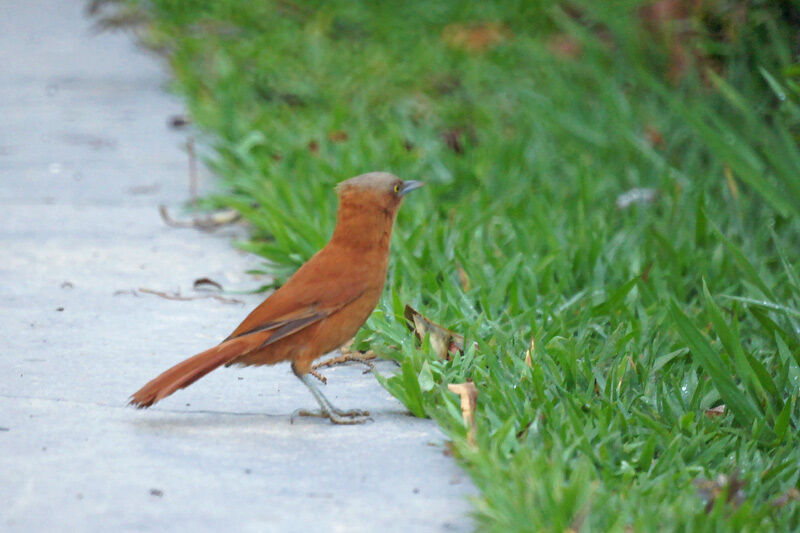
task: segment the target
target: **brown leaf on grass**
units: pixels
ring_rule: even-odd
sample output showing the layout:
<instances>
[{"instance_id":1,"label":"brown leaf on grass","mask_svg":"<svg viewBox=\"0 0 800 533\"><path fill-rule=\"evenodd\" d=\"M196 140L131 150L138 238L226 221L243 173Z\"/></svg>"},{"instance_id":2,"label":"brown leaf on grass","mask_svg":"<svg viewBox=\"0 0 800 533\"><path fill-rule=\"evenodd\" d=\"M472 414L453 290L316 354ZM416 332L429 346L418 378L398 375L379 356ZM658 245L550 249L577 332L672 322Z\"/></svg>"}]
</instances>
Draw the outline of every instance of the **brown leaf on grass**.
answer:
<instances>
[{"instance_id":1,"label":"brown leaf on grass","mask_svg":"<svg viewBox=\"0 0 800 533\"><path fill-rule=\"evenodd\" d=\"M525 362L528 367L532 367L532 354L534 353L535 349L535 338L531 336L530 347L526 352L525 361Z\"/></svg>"},{"instance_id":2,"label":"brown leaf on grass","mask_svg":"<svg viewBox=\"0 0 800 533\"><path fill-rule=\"evenodd\" d=\"M462 84L460 79L452 74L435 78L432 83L432 88L437 94L444 95L450 94L461 88Z\"/></svg>"},{"instance_id":3,"label":"brown leaf on grass","mask_svg":"<svg viewBox=\"0 0 800 533\"><path fill-rule=\"evenodd\" d=\"M680 82L692 68L698 68L705 83L711 86L711 80L704 73L709 70L721 73L724 66L708 52L709 48L702 40L709 39L720 42L732 41L738 33L749 11L748 2L740 2L738 8L722 10L719 2L708 0L659 0L644 5L638 10L638 15L648 33L648 37L661 46L666 54L668 63L666 77L674 84Z\"/></svg>"},{"instance_id":4,"label":"brown leaf on grass","mask_svg":"<svg viewBox=\"0 0 800 533\"><path fill-rule=\"evenodd\" d=\"M705 411L704 415L709 418L713 418L721 416L725 414L726 408L725 404L722 404L706 410Z\"/></svg>"},{"instance_id":5,"label":"brown leaf on grass","mask_svg":"<svg viewBox=\"0 0 800 533\"><path fill-rule=\"evenodd\" d=\"M442 32L442 40L450 47L476 53L483 52L500 44L508 40L512 37L512 33L510 29L502 23L496 22L477 22L475 23L454 23L446 25Z\"/></svg>"},{"instance_id":6,"label":"brown leaf on grass","mask_svg":"<svg viewBox=\"0 0 800 533\"><path fill-rule=\"evenodd\" d=\"M459 280L463 291L466 292L470 291L471 285L470 278L464 269L459 265L457 269Z\"/></svg>"},{"instance_id":7,"label":"brown leaf on grass","mask_svg":"<svg viewBox=\"0 0 800 533\"><path fill-rule=\"evenodd\" d=\"M721 494L725 494L725 502L732 504L734 507L738 507L744 499L744 494L743 490L746 484L736 473L729 476L721 474L714 480L699 478L695 479L693 483L701 497L706 503L705 512L709 513L713 510L715 503Z\"/></svg>"},{"instance_id":8,"label":"brown leaf on grass","mask_svg":"<svg viewBox=\"0 0 800 533\"><path fill-rule=\"evenodd\" d=\"M404 314L409 330L413 331L417 339L421 342L428 335L433 349L438 357L449 360L450 354L458 351L463 353L464 347L464 336L447 329L424 316L408 304L406 304Z\"/></svg>"},{"instance_id":9,"label":"brown leaf on grass","mask_svg":"<svg viewBox=\"0 0 800 533\"><path fill-rule=\"evenodd\" d=\"M336 130L328 133L328 140L334 143L343 142L347 141L349 137L346 131L340 130Z\"/></svg>"},{"instance_id":10,"label":"brown leaf on grass","mask_svg":"<svg viewBox=\"0 0 800 533\"><path fill-rule=\"evenodd\" d=\"M474 129L469 125L465 127L452 127L442 131L440 135L446 146L458 155L465 153L467 145L475 145L477 142L477 136Z\"/></svg>"},{"instance_id":11,"label":"brown leaf on grass","mask_svg":"<svg viewBox=\"0 0 800 533\"><path fill-rule=\"evenodd\" d=\"M673 83L676 84L684 78L691 65L692 57L684 45L676 42L671 45L669 49L669 69L666 77Z\"/></svg>"},{"instance_id":12,"label":"brown leaf on grass","mask_svg":"<svg viewBox=\"0 0 800 533\"><path fill-rule=\"evenodd\" d=\"M463 383L448 385L448 391L459 394L461 401L461 407L463 420L468 427L468 441L471 445L475 445L475 437L476 431L474 415L478 393L477 389L472 381L468 381Z\"/></svg>"},{"instance_id":13,"label":"brown leaf on grass","mask_svg":"<svg viewBox=\"0 0 800 533\"><path fill-rule=\"evenodd\" d=\"M696 7L703 0L657 0L641 7L639 14L640 18L647 23L651 27L658 27L666 25L672 21L689 17L691 10Z\"/></svg>"},{"instance_id":14,"label":"brown leaf on grass","mask_svg":"<svg viewBox=\"0 0 800 533\"><path fill-rule=\"evenodd\" d=\"M573 60L579 58L583 51L581 43L576 39L574 37L567 34L556 34L549 38L547 45L548 51L555 56L565 59Z\"/></svg>"},{"instance_id":15,"label":"brown leaf on grass","mask_svg":"<svg viewBox=\"0 0 800 533\"><path fill-rule=\"evenodd\" d=\"M280 93L276 95L277 99L291 107L306 107L306 101L299 95L291 93Z\"/></svg>"},{"instance_id":16,"label":"brown leaf on grass","mask_svg":"<svg viewBox=\"0 0 800 533\"><path fill-rule=\"evenodd\" d=\"M517 439L521 439L528 431L533 424L534 420L531 420L525 424L516 434Z\"/></svg>"},{"instance_id":17,"label":"brown leaf on grass","mask_svg":"<svg viewBox=\"0 0 800 533\"><path fill-rule=\"evenodd\" d=\"M651 146L656 147L663 147L664 141L663 134L654 126L648 124L644 128L644 134L647 140Z\"/></svg>"},{"instance_id":18,"label":"brown leaf on grass","mask_svg":"<svg viewBox=\"0 0 800 533\"><path fill-rule=\"evenodd\" d=\"M723 170L726 180L726 184L734 200L738 202L739 196L740 196L739 189L731 170L728 165L724 165Z\"/></svg>"},{"instance_id":19,"label":"brown leaf on grass","mask_svg":"<svg viewBox=\"0 0 800 533\"><path fill-rule=\"evenodd\" d=\"M795 487L791 487L786 493L778 497L770 503L774 507L783 507L789 503L800 500L800 491Z\"/></svg>"},{"instance_id":20,"label":"brown leaf on grass","mask_svg":"<svg viewBox=\"0 0 800 533\"><path fill-rule=\"evenodd\" d=\"M464 147L462 141L462 137L463 131L459 128L451 128L442 132L441 136L446 146L454 152L460 155L464 153Z\"/></svg>"},{"instance_id":21,"label":"brown leaf on grass","mask_svg":"<svg viewBox=\"0 0 800 533\"><path fill-rule=\"evenodd\" d=\"M651 261L646 265L644 270L640 276L641 280L646 283L648 281L649 277L651 271L653 266L653 262Z\"/></svg>"}]
</instances>

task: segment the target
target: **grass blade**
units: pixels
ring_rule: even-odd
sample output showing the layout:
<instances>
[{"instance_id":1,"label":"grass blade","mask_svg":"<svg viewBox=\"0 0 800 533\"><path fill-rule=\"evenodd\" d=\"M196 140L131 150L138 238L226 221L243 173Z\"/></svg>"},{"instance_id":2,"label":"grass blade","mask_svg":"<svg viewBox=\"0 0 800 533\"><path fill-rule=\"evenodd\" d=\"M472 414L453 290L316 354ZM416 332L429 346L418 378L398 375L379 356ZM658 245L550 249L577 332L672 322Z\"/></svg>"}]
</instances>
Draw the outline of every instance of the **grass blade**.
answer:
<instances>
[{"instance_id":1,"label":"grass blade","mask_svg":"<svg viewBox=\"0 0 800 533\"><path fill-rule=\"evenodd\" d=\"M738 388L731 377L730 369L726 368L707 340L680 309L674 299L670 304L670 315L681 336L690 348L692 356L697 359L704 371L711 379L720 396L742 426L749 427L759 415L758 411L741 389Z\"/></svg>"}]
</instances>

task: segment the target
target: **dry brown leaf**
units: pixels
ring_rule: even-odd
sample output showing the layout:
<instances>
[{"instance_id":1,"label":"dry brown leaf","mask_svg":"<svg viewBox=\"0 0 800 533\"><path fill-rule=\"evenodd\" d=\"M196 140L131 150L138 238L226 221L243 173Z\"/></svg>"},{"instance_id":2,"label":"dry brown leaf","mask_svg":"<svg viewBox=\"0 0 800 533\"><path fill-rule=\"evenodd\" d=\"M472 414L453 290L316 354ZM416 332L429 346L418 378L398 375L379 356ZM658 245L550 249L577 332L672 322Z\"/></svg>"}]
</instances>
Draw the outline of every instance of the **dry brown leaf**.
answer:
<instances>
[{"instance_id":1,"label":"dry brown leaf","mask_svg":"<svg viewBox=\"0 0 800 533\"><path fill-rule=\"evenodd\" d=\"M512 33L508 27L498 22L479 22L477 23L453 23L446 26L442 32L442 40L449 46L470 52L483 52L500 44L511 38Z\"/></svg>"},{"instance_id":2,"label":"dry brown leaf","mask_svg":"<svg viewBox=\"0 0 800 533\"><path fill-rule=\"evenodd\" d=\"M445 444L443 451L443 455L447 457L452 457L456 455L456 450L453 441L446 441Z\"/></svg>"},{"instance_id":3,"label":"dry brown leaf","mask_svg":"<svg viewBox=\"0 0 800 533\"><path fill-rule=\"evenodd\" d=\"M223 303L232 304L238 304L242 305L245 303L239 299L227 298L214 294L195 296L183 296L178 292L169 293L145 288L139 288L137 292L158 296L165 299L179 301L189 301L209 298L217 300ZM124 294L126 291L118 291L114 294ZM130 291L133 295L137 295L135 291Z\"/></svg>"},{"instance_id":4,"label":"dry brown leaf","mask_svg":"<svg viewBox=\"0 0 800 533\"><path fill-rule=\"evenodd\" d=\"M641 280L646 283L648 281L651 270L653 266L653 262L649 262L646 266L640 277Z\"/></svg>"},{"instance_id":5,"label":"dry brown leaf","mask_svg":"<svg viewBox=\"0 0 800 533\"><path fill-rule=\"evenodd\" d=\"M655 28L668 25L671 21L688 18L692 10L696 9L700 1L696 0L658 0L642 7L639 13L641 18Z\"/></svg>"},{"instance_id":6,"label":"dry brown leaf","mask_svg":"<svg viewBox=\"0 0 800 533\"><path fill-rule=\"evenodd\" d=\"M525 362L528 367L532 367L532 354L534 353L535 349L535 338L531 336L530 347L526 352L525 361Z\"/></svg>"},{"instance_id":7,"label":"dry brown leaf","mask_svg":"<svg viewBox=\"0 0 800 533\"><path fill-rule=\"evenodd\" d=\"M578 58L583 52L581 43L571 36L567 34L558 34L553 36L548 40L547 47L550 53L561 58L570 60Z\"/></svg>"},{"instance_id":8,"label":"dry brown leaf","mask_svg":"<svg viewBox=\"0 0 800 533\"><path fill-rule=\"evenodd\" d=\"M650 145L654 147L663 147L664 141L663 134L654 126L647 124L644 129L644 133Z\"/></svg>"},{"instance_id":9,"label":"dry brown leaf","mask_svg":"<svg viewBox=\"0 0 800 533\"><path fill-rule=\"evenodd\" d=\"M447 329L425 317L411 306L406 303L404 314L409 329L414 332L418 340L422 342L426 335L429 335L432 348L438 357L449 360L450 354L458 351L463 352L464 348L464 336Z\"/></svg>"},{"instance_id":10,"label":"dry brown leaf","mask_svg":"<svg viewBox=\"0 0 800 533\"><path fill-rule=\"evenodd\" d=\"M206 277L196 279L193 283L193 290L208 291L214 289L222 292L223 288L221 284L207 277Z\"/></svg>"},{"instance_id":11,"label":"dry brown leaf","mask_svg":"<svg viewBox=\"0 0 800 533\"><path fill-rule=\"evenodd\" d=\"M795 501L800 500L800 491L795 487L791 487L786 493L772 501L771 504L774 507L782 507L786 505L791 502Z\"/></svg>"},{"instance_id":12,"label":"dry brown leaf","mask_svg":"<svg viewBox=\"0 0 800 533\"><path fill-rule=\"evenodd\" d=\"M471 285L470 278L464 269L459 265L457 269L459 280L463 291L466 292L470 291Z\"/></svg>"},{"instance_id":13,"label":"dry brown leaf","mask_svg":"<svg viewBox=\"0 0 800 533\"><path fill-rule=\"evenodd\" d=\"M328 140L334 143L347 141L349 137L346 131L340 130L336 130L331 132L330 132L328 136Z\"/></svg>"},{"instance_id":14,"label":"dry brown leaf","mask_svg":"<svg viewBox=\"0 0 800 533\"><path fill-rule=\"evenodd\" d=\"M450 128L441 133L442 138L446 146L454 152L460 155L464 153L464 148L462 140L463 132L460 128Z\"/></svg>"},{"instance_id":15,"label":"dry brown leaf","mask_svg":"<svg viewBox=\"0 0 800 533\"><path fill-rule=\"evenodd\" d=\"M744 488L746 484L736 473L729 476L721 474L714 480L699 478L695 479L693 483L697 489L701 497L706 503L705 511L710 514L718 497L724 492L726 495L726 502L738 507L744 499Z\"/></svg>"},{"instance_id":16,"label":"dry brown leaf","mask_svg":"<svg viewBox=\"0 0 800 533\"><path fill-rule=\"evenodd\" d=\"M238 211L231 209L220 211L201 217L195 217L188 221L181 221L173 219L169 214L166 206L160 204L159 211L162 219L168 226L178 228L195 228L204 231L211 231L222 226L233 224L240 220L241 215Z\"/></svg>"},{"instance_id":17,"label":"dry brown leaf","mask_svg":"<svg viewBox=\"0 0 800 533\"><path fill-rule=\"evenodd\" d=\"M448 390L459 395L461 400L461 407L463 420L468 427L468 441L471 445L475 445L475 438L476 430L474 418L474 414L478 393L477 389L472 381L468 381L463 383L448 385Z\"/></svg>"},{"instance_id":18,"label":"dry brown leaf","mask_svg":"<svg viewBox=\"0 0 800 533\"><path fill-rule=\"evenodd\" d=\"M731 170L729 166L727 164L722 168L726 179L726 183L730 191L734 201L738 201L740 193L739 194L739 189Z\"/></svg>"},{"instance_id":19,"label":"dry brown leaf","mask_svg":"<svg viewBox=\"0 0 800 533\"><path fill-rule=\"evenodd\" d=\"M714 40L723 41L730 40L740 27L748 9L745 2L737 9L723 10L719 9L719 3L712 0L658 0L642 6L639 10L639 16L650 37L662 46L668 58L667 78L673 83L679 83L692 68L698 67L704 82L709 85L711 80L701 73L709 69L718 73L722 71L722 64L706 51L708 46L697 46L697 40L703 36L703 30L709 30L715 35ZM714 30L709 25L710 21L714 21Z\"/></svg>"},{"instance_id":20,"label":"dry brown leaf","mask_svg":"<svg viewBox=\"0 0 800 533\"><path fill-rule=\"evenodd\" d=\"M461 80L457 77L453 75L445 75L435 79L432 84L433 89L440 95L445 95L450 94L461 88L462 84Z\"/></svg>"},{"instance_id":21,"label":"dry brown leaf","mask_svg":"<svg viewBox=\"0 0 800 533\"><path fill-rule=\"evenodd\" d=\"M180 114L176 114L171 116L168 120L168 126L173 129L181 129L186 127L191 124L191 120L184 115Z\"/></svg>"}]
</instances>

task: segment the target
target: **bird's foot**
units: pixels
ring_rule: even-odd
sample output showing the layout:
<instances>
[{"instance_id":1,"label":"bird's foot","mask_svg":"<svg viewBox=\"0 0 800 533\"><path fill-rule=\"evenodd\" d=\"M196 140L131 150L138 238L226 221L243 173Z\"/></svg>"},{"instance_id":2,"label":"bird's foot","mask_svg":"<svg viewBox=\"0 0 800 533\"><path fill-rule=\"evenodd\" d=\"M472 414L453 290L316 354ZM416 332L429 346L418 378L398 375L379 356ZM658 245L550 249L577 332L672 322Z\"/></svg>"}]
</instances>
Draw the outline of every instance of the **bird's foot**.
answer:
<instances>
[{"instance_id":1,"label":"bird's foot","mask_svg":"<svg viewBox=\"0 0 800 533\"><path fill-rule=\"evenodd\" d=\"M302 416L328 418L333 424L350 425L366 423L368 421L372 421L368 411L356 410L343 411L339 410L330 411L326 410L316 411L311 411L303 409L299 409L293 413L290 419L290 423L294 423L294 416Z\"/></svg>"},{"instance_id":2,"label":"bird's foot","mask_svg":"<svg viewBox=\"0 0 800 533\"><path fill-rule=\"evenodd\" d=\"M345 411L334 409L334 413L339 416L348 417L369 417L370 414L369 411L356 409Z\"/></svg>"}]
</instances>

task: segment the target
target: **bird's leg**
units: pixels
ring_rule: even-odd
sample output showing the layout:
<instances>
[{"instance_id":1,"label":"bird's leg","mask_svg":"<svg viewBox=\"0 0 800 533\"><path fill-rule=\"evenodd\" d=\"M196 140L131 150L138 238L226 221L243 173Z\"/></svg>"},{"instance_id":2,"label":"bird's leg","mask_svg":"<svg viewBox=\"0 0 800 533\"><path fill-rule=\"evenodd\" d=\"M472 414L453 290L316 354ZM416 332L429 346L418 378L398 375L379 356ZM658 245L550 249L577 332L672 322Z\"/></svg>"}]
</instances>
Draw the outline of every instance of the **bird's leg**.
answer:
<instances>
[{"instance_id":1,"label":"bird's leg","mask_svg":"<svg viewBox=\"0 0 800 533\"><path fill-rule=\"evenodd\" d=\"M306 385L320 406L321 413L313 413L303 410L298 411L296 414L303 416L319 416L327 418L334 424L356 424L363 423L369 420L368 416L369 412L360 410L342 411L333 406L328 399L324 396L311 379L309 374L295 374Z\"/></svg>"}]
</instances>

